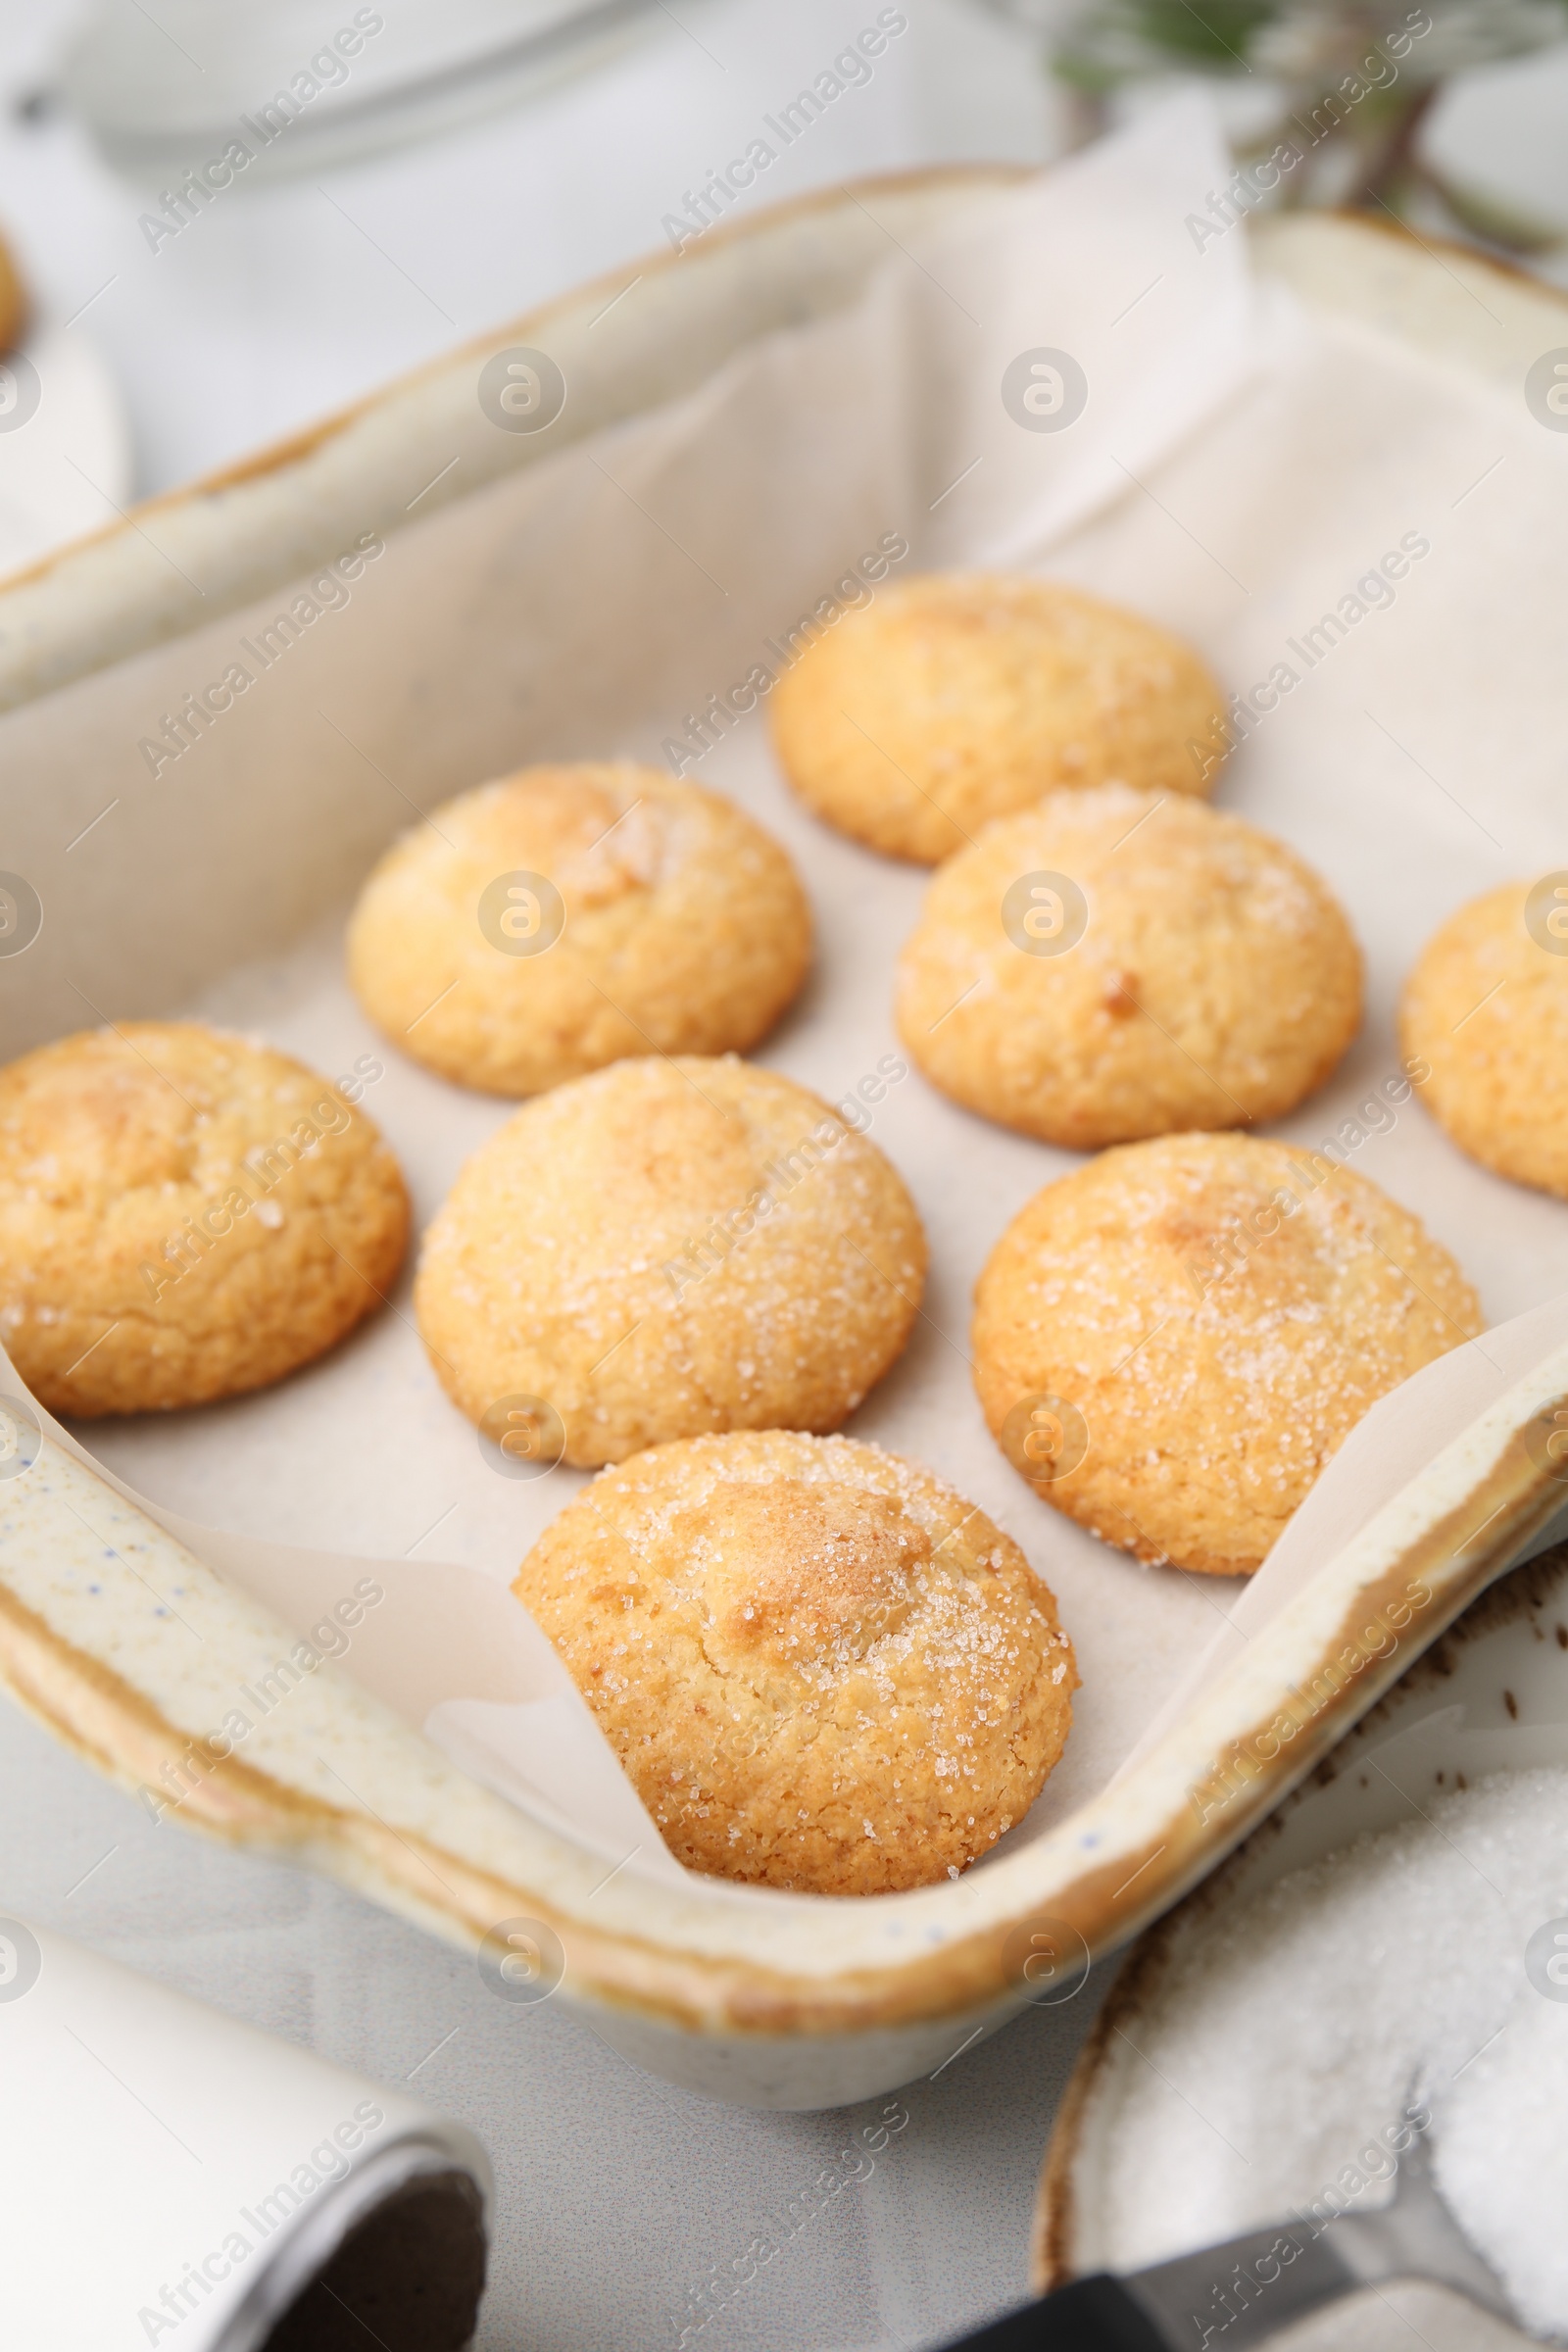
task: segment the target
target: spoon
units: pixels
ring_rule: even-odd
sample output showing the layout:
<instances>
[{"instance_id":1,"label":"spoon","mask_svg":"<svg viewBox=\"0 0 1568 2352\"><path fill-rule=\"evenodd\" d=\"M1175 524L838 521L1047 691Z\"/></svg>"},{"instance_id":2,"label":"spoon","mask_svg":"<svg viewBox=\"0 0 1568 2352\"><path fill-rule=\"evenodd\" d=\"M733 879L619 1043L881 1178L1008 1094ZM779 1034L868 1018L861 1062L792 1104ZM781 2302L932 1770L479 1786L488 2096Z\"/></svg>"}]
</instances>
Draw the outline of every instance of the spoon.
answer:
<instances>
[{"instance_id":1,"label":"spoon","mask_svg":"<svg viewBox=\"0 0 1568 2352\"><path fill-rule=\"evenodd\" d=\"M1368 2213L1340 2212L1318 2229L1299 2221L1250 2231L1215 2246L1120 2277L1105 2273L1085 2277L959 2340L949 2352L1248 2352L1293 2323L1358 2291L1396 2279L1422 2279L1447 2286L1517 2328L1517 2322L1496 2277L1468 2244L1432 2178L1426 2141L1418 2139L1400 2160L1392 2204Z\"/></svg>"}]
</instances>

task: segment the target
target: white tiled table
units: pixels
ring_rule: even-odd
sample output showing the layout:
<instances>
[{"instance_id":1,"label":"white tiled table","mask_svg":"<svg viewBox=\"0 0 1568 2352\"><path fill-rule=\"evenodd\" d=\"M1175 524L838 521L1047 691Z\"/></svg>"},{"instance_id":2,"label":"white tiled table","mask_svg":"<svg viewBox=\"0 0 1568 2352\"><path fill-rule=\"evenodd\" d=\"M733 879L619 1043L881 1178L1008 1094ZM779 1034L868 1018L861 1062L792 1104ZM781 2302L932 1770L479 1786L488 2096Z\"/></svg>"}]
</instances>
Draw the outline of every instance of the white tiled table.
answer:
<instances>
[{"instance_id":1,"label":"white tiled table","mask_svg":"<svg viewBox=\"0 0 1568 2352\"><path fill-rule=\"evenodd\" d=\"M759 2115L713 2107L640 2074L554 2003L519 2007L496 2001L464 1958L334 1886L160 1825L9 1706L0 1703L0 1908L34 1917L203 1999L391 2082L406 2082L479 2132L495 2162L499 2190L491 2283L478 2344L491 2352L672 2352L706 2272L742 2255L885 2102L824 2116ZM695 2340L709 2352L789 2352L931 2344L1026 2291L1026 2241L1035 2179L1051 2117L1096 1997L1092 1986L1065 2008L1028 2015L902 2095L909 2117L870 2174L814 2217Z\"/></svg>"}]
</instances>

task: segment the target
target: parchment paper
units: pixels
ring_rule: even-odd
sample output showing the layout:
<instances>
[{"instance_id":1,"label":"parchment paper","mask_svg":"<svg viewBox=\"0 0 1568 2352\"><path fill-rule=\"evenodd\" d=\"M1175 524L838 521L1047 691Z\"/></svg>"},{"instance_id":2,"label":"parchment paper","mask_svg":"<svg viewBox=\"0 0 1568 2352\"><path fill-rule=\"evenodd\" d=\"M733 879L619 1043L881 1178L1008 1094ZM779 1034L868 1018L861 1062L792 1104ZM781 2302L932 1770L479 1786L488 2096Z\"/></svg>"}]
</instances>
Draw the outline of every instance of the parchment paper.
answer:
<instances>
[{"instance_id":1,"label":"parchment paper","mask_svg":"<svg viewBox=\"0 0 1568 2352\"><path fill-rule=\"evenodd\" d=\"M140 739L287 605L292 590L0 721L8 864L35 878L48 914L35 948L0 967L8 1051L98 1018L182 1009L258 1032L334 1076L368 1054L382 1067L364 1099L404 1161L421 1226L508 1106L435 1080L375 1038L340 978L343 914L373 855L420 807L530 759L620 753L678 760L690 714L744 676L819 599L867 593L835 585L889 533L909 543L892 572L982 561L1027 564L1106 594L1184 631L1238 689L1286 664L1298 674L1226 768L1218 799L1293 842L1341 893L1369 956L1369 1021L1337 1079L1275 1132L1311 1144L1354 1136L1350 1162L1427 1219L1503 1319L1568 1289L1568 1210L1464 1162L1415 1102L1390 1105L1395 993L1417 949L1450 907L1492 882L1565 861L1561 760L1565 447L1524 409L1369 333L1253 298L1240 231L1199 249L1184 223L1221 179L1222 154L1204 112L1187 99L916 253L897 252L862 302L751 348L697 394L407 526L197 745L150 777ZM581 1478L502 1479L435 1383L412 1327L407 1275L390 1306L329 1358L270 1392L199 1412L80 1430L94 1456L166 1510L250 1538L208 1553L261 1591L299 1573L265 1547L304 1546L340 1592L339 1553L469 1570L500 1584ZM1065 1759L1014 1838L1033 1836L1111 1776L1219 1632L1238 1588L1135 1564L1070 1526L1021 1485L983 1430L966 1364L969 1290L1007 1219L1074 1159L956 1110L910 1071L872 1111L870 1132L911 1184L934 1242L926 1311L905 1357L855 1417L852 1431L931 1463L1012 1533L1058 1594L1085 1680ZM733 795L791 847L811 889L821 944L807 995L758 1056L836 1101L893 1052L891 968L926 883L814 824L784 790L758 712L730 726L686 771ZM1060 433L1020 427L998 394L1008 363L1039 347L1072 353L1091 387L1084 415ZM1289 651L1342 598L1363 609L1316 663ZM1426 548L1388 595L1354 584L1411 536ZM511 1704L492 1666L450 1697ZM413 499L428 452L407 458Z\"/></svg>"}]
</instances>

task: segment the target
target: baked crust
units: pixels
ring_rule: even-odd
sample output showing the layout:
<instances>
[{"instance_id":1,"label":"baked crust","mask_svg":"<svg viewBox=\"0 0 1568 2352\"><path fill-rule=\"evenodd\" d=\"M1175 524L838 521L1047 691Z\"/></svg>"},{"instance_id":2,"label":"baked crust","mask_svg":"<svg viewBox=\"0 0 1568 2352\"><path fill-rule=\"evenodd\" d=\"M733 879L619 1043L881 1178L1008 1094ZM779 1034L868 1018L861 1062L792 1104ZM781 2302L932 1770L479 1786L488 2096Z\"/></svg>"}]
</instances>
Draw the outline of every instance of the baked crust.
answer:
<instances>
[{"instance_id":1,"label":"baked crust","mask_svg":"<svg viewBox=\"0 0 1568 2352\"><path fill-rule=\"evenodd\" d=\"M80 1417L173 1409L268 1386L328 1349L381 1302L406 1253L410 1206L399 1167L377 1128L332 1085L285 1053L194 1023L132 1022L64 1038L0 1069L0 1336L24 1379L51 1411Z\"/></svg>"},{"instance_id":2,"label":"baked crust","mask_svg":"<svg viewBox=\"0 0 1568 2352\"><path fill-rule=\"evenodd\" d=\"M1379 1396L1483 1328L1477 1298L1447 1250L1367 1178L1302 1149L1260 1139L1187 1133L1113 1150L1036 1195L1004 1234L979 1279L973 1333L976 1384L989 1427L1043 1498L1109 1543L1148 1561L1226 1576L1255 1570L1332 1454ZM1042 1438L1026 1452L1026 1425L1038 1405Z\"/></svg>"},{"instance_id":3,"label":"baked crust","mask_svg":"<svg viewBox=\"0 0 1568 2352\"><path fill-rule=\"evenodd\" d=\"M1401 1010L1401 1038L1406 1056L1429 1066L1421 1097L1461 1151L1502 1176L1568 1200L1568 932L1551 927L1568 923L1568 891L1518 883L1500 886L1460 907L1430 939L1407 981Z\"/></svg>"},{"instance_id":4,"label":"baked crust","mask_svg":"<svg viewBox=\"0 0 1568 2352\"><path fill-rule=\"evenodd\" d=\"M444 1388L476 1423L508 1399L535 1399L559 1417L567 1462L596 1467L665 1440L742 1428L836 1429L901 1353L919 1304L927 1262L926 1241L911 1198L886 1156L803 1086L736 1059L627 1060L526 1104L468 1161L426 1236L414 1295L419 1330Z\"/></svg>"},{"instance_id":5,"label":"baked crust","mask_svg":"<svg viewBox=\"0 0 1568 2352\"><path fill-rule=\"evenodd\" d=\"M348 928L348 977L367 1013L398 1048L457 1083L511 1097L527 1097L629 1055L743 1052L763 1038L798 993L811 961L811 919L804 889L784 849L724 796L630 761L532 767L452 799L392 845L365 884Z\"/></svg>"},{"instance_id":6,"label":"baked crust","mask_svg":"<svg viewBox=\"0 0 1568 2352\"><path fill-rule=\"evenodd\" d=\"M890 1891L956 1876L1028 1809L1063 1748L1077 1675L1052 1595L1014 1544L930 1471L859 1442L770 1431L663 1445L601 1476L556 1519L522 1564L514 1588L557 1645L676 1857L691 1868L789 1888L841 1895Z\"/></svg>"},{"instance_id":7,"label":"baked crust","mask_svg":"<svg viewBox=\"0 0 1568 2352\"><path fill-rule=\"evenodd\" d=\"M1067 1149L1099 1148L1181 1129L1219 1129L1281 1115L1324 1083L1361 1022L1362 959L1346 916L1325 883L1286 846L1239 818L1189 799L1111 786L1053 795L1032 809L995 821L938 871L900 962L896 1012L904 1044L933 1084L979 1114Z\"/></svg>"},{"instance_id":8,"label":"baked crust","mask_svg":"<svg viewBox=\"0 0 1568 2352\"><path fill-rule=\"evenodd\" d=\"M794 789L828 823L889 856L932 864L956 853L990 819L1031 805L1048 792L1119 779L1138 789L1202 796L1212 788L1223 747L1224 698L1204 662L1177 637L1140 616L1064 585L1018 574L921 574L880 590L872 604L843 613L777 683L769 702L775 749Z\"/></svg>"}]
</instances>

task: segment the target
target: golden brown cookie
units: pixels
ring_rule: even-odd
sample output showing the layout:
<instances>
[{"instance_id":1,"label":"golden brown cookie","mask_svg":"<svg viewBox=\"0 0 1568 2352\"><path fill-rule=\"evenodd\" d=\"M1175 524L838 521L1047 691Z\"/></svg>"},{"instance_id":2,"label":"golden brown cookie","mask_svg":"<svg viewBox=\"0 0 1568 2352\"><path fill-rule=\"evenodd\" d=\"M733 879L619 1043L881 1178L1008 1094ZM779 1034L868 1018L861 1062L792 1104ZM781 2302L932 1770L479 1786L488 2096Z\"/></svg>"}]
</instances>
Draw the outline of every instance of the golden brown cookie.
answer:
<instances>
[{"instance_id":1,"label":"golden brown cookie","mask_svg":"<svg viewBox=\"0 0 1568 2352\"><path fill-rule=\"evenodd\" d=\"M1534 884L1514 883L1490 892L1459 908L1427 943L1407 982L1401 1009L1401 1039L1406 1056L1430 1066L1422 1098L1462 1151L1501 1175L1568 1200L1568 872L1557 872Z\"/></svg>"},{"instance_id":2,"label":"golden brown cookie","mask_svg":"<svg viewBox=\"0 0 1568 2352\"><path fill-rule=\"evenodd\" d=\"M449 1079L497 1094L526 1097L627 1056L655 1052L711 1054L748 1049L765 1034L799 991L811 958L810 909L783 848L726 798L653 768L619 762L531 767L450 800L389 849L366 883L349 925L349 979L367 1012L396 1045Z\"/></svg>"},{"instance_id":3,"label":"golden brown cookie","mask_svg":"<svg viewBox=\"0 0 1568 2352\"><path fill-rule=\"evenodd\" d=\"M0 1068L0 1335L22 1377L51 1411L83 1417L183 1407L266 1386L323 1353L378 1304L405 1255L410 1213L398 1163L371 1121L333 1085L284 1053L194 1023L142 1021L71 1036Z\"/></svg>"},{"instance_id":4,"label":"golden brown cookie","mask_svg":"<svg viewBox=\"0 0 1568 2352\"><path fill-rule=\"evenodd\" d=\"M541 1399L564 1433L565 1460L594 1467L662 1441L738 1428L836 1429L902 1351L920 1299L928 1253L917 1213L901 1179L880 1152L803 1087L736 1058L623 1061L523 1106L467 1163L426 1237L414 1295L418 1325L441 1382L463 1410L487 1429L506 1399Z\"/></svg>"},{"instance_id":5,"label":"golden brown cookie","mask_svg":"<svg viewBox=\"0 0 1568 2352\"><path fill-rule=\"evenodd\" d=\"M603 1474L556 1518L524 1561L513 1588L556 1644L677 1859L692 1869L823 1894L868 1894L903 1889L958 1874L1029 1808L1061 1752L1078 1674L1052 1596L1015 1544L930 1471L860 1442L773 1431L665 1444Z\"/></svg>"},{"instance_id":6,"label":"golden brown cookie","mask_svg":"<svg viewBox=\"0 0 1568 2352\"><path fill-rule=\"evenodd\" d=\"M973 1330L976 1385L991 1432L1039 1494L1097 1535L1147 1561L1229 1576L1257 1568L1329 1458L1375 1401L1411 1374L1483 1329L1477 1298L1447 1251L1371 1182L1318 1152L1255 1138L1184 1134L1115 1149L1041 1192L1013 1220L982 1272Z\"/></svg>"},{"instance_id":7,"label":"golden brown cookie","mask_svg":"<svg viewBox=\"0 0 1568 2352\"><path fill-rule=\"evenodd\" d=\"M25 287L8 242L0 236L0 353L10 351L20 343L26 326L29 305Z\"/></svg>"},{"instance_id":8,"label":"golden brown cookie","mask_svg":"<svg viewBox=\"0 0 1568 2352\"><path fill-rule=\"evenodd\" d=\"M937 1087L979 1114L1068 1149L1096 1148L1184 1128L1220 1128L1282 1115L1324 1081L1341 1058L1361 1019L1361 957L1346 917L1327 887L1291 850L1239 818L1193 800L1107 786L1053 795L1031 809L994 821L938 872L899 964L898 1028L913 1058Z\"/></svg>"},{"instance_id":9,"label":"golden brown cookie","mask_svg":"<svg viewBox=\"0 0 1568 2352\"><path fill-rule=\"evenodd\" d=\"M956 853L990 819L1032 805L1048 792L1116 780L1151 791L1201 795L1210 790L1224 701L1210 672L1189 646L1150 621L1066 586L1020 575L928 574L886 588L870 605L846 612L779 680L770 703L776 752L793 788L826 821L887 855L932 864Z\"/></svg>"}]
</instances>

